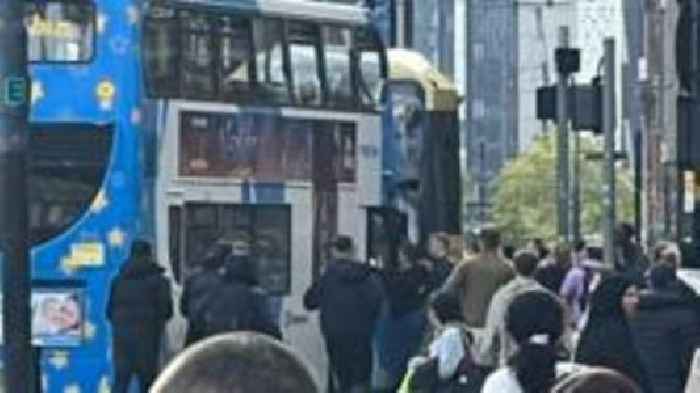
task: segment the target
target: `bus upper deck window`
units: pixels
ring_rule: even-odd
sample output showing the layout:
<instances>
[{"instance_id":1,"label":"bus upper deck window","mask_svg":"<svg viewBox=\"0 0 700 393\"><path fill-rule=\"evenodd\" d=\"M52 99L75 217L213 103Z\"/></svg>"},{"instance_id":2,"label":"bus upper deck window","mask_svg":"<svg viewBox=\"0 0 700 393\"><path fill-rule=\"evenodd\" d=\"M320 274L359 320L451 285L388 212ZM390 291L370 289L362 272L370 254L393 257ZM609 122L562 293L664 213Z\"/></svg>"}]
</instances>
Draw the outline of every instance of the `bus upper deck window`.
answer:
<instances>
[{"instance_id":1,"label":"bus upper deck window","mask_svg":"<svg viewBox=\"0 0 700 393\"><path fill-rule=\"evenodd\" d=\"M142 53L147 91L150 96L175 97L179 92L179 61L178 50L179 46L178 25L174 10L165 8L153 9L144 20L144 47Z\"/></svg>"},{"instance_id":2,"label":"bus upper deck window","mask_svg":"<svg viewBox=\"0 0 700 393\"><path fill-rule=\"evenodd\" d=\"M378 102L381 88L386 75L386 66L382 46L379 42L376 32L366 28L355 30L354 44L358 63L356 66L358 71L357 87L361 105L366 108L374 108Z\"/></svg>"},{"instance_id":3,"label":"bus upper deck window","mask_svg":"<svg viewBox=\"0 0 700 393\"><path fill-rule=\"evenodd\" d=\"M338 107L343 108L355 106L355 101L353 97L353 93L351 77L351 63L350 59L351 45L351 36L350 29L333 26L328 26L324 28L324 48L327 84L328 92L328 105L332 107Z\"/></svg>"},{"instance_id":4,"label":"bus upper deck window","mask_svg":"<svg viewBox=\"0 0 700 393\"><path fill-rule=\"evenodd\" d=\"M180 20L182 27L182 54L181 73L182 93L185 97L198 99L213 98L216 90L215 84L214 65L215 53L212 20L208 15L187 11L181 11Z\"/></svg>"},{"instance_id":5,"label":"bus upper deck window","mask_svg":"<svg viewBox=\"0 0 700 393\"><path fill-rule=\"evenodd\" d=\"M322 88L321 84L319 64L320 40L319 27L313 24L297 22L288 22L288 34L292 76L292 81L294 88L294 96L297 104L303 106L317 106L321 104L322 100L321 92Z\"/></svg>"},{"instance_id":6,"label":"bus upper deck window","mask_svg":"<svg viewBox=\"0 0 700 393\"><path fill-rule=\"evenodd\" d=\"M287 104L289 101L289 92L287 80L287 73L285 70L285 46L282 27L284 23L280 20L266 19L262 19L255 22L254 35L254 45L256 60L256 93L262 101L274 104Z\"/></svg>"},{"instance_id":7,"label":"bus upper deck window","mask_svg":"<svg viewBox=\"0 0 700 393\"><path fill-rule=\"evenodd\" d=\"M218 52L218 64L220 91L223 99L228 101L237 98L248 99L250 94L250 69L252 65L251 61L253 57L252 48L252 30L250 20L241 18L221 17L218 21L218 37L219 41Z\"/></svg>"},{"instance_id":8,"label":"bus upper deck window","mask_svg":"<svg viewBox=\"0 0 700 393\"><path fill-rule=\"evenodd\" d=\"M27 3L25 15L25 23L28 39L28 61L33 62L86 62L92 59L94 50L96 10L93 4L87 1L51 1L35 1Z\"/></svg>"}]
</instances>

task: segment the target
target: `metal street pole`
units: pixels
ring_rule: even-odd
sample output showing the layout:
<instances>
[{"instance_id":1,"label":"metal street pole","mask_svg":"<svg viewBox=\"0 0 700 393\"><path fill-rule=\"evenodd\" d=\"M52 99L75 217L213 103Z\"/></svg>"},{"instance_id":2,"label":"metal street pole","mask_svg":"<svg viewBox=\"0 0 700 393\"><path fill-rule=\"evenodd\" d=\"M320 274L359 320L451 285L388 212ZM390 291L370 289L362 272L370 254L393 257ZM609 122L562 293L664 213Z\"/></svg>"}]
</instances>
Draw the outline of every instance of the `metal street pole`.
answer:
<instances>
[{"instance_id":1,"label":"metal street pole","mask_svg":"<svg viewBox=\"0 0 700 393\"><path fill-rule=\"evenodd\" d=\"M573 139L573 160L572 203L572 220L573 240L578 241L582 240L581 229L581 192L580 188L581 180L581 168L580 145L580 132L574 132Z\"/></svg>"},{"instance_id":2,"label":"metal street pole","mask_svg":"<svg viewBox=\"0 0 700 393\"><path fill-rule=\"evenodd\" d=\"M691 89L690 94L692 98L693 106L693 111L696 113L700 112L700 53L697 48L700 43L700 4L696 1L690 1L691 29L690 61ZM687 176L691 177L695 180L692 185L688 184L685 188L683 194L690 199L691 195L685 195L686 193L691 194L694 200L689 219L689 224L684 232L683 237L687 237L691 239L690 249L688 255L691 258L698 258L698 253L699 241L698 237L699 215L697 203L697 196L694 190L697 187L698 171L693 169ZM685 181L679 184L686 184ZM696 125L690 125L695 127Z\"/></svg>"},{"instance_id":3,"label":"metal street pole","mask_svg":"<svg viewBox=\"0 0 700 393\"><path fill-rule=\"evenodd\" d=\"M570 241L569 214L569 203L570 199L569 186L569 154L568 107L568 74L560 71L558 75L557 96L558 143L557 188L558 201L557 205L558 219L558 235L561 240ZM569 28L566 26L561 26L559 30L559 47L564 48L569 48Z\"/></svg>"},{"instance_id":4,"label":"metal street pole","mask_svg":"<svg viewBox=\"0 0 700 393\"><path fill-rule=\"evenodd\" d=\"M4 391L15 393L33 393L36 382L31 344L30 313L30 295L31 291L27 233L27 209L25 157L28 115L27 100L29 94L26 57L26 35L23 23L25 2L20 0L5 0L0 8L0 99L0 183L0 246L2 254L3 323L4 341L3 347L5 384Z\"/></svg>"},{"instance_id":5,"label":"metal street pole","mask_svg":"<svg viewBox=\"0 0 700 393\"><path fill-rule=\"evenodd\" d=\"M613 38L607 38L604 42L605 58L605 69L603 77L603 113L604 153L605 161L603 174L605 183L604 201L604 263L611 267L614 266L614 231L616 222L615 201L615 77L615 43Z\"/></svg>"}]
</instances>

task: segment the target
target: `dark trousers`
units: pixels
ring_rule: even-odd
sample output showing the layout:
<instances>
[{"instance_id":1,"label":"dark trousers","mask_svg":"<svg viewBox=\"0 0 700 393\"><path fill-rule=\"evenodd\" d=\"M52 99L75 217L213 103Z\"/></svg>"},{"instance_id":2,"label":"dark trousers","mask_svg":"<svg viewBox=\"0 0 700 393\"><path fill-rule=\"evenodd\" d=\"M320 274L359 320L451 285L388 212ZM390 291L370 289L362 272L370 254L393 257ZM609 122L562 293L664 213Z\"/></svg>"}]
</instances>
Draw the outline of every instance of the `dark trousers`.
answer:
<instances>
[{"instance_id":1,"label":"dark trousers","mask_svg":"<svg viewBox=\"0 0 700 393\"><path fill-rule=\"evenodd\" d=\"M113 356L115 375L113 393L127 393L130 384L133 377L138 378L141 393L147 393L157 376L158 372L158 362L160 346L160 335L147 337L149 335L136 336L133 334L123 334L124 332L114 335Z\"/></svg>"},{"instance_id":2,"label":"dark trousers","mask_svg":"<svg viewBox=\"0 0 700 393\"><path fill-rule=\"evenodd\" d=\"M371 337L326 337L326 341L330 367L334 381L335 393L363 392L368 391L371 379L372 365Z\"/></svg>"}]
</instances>

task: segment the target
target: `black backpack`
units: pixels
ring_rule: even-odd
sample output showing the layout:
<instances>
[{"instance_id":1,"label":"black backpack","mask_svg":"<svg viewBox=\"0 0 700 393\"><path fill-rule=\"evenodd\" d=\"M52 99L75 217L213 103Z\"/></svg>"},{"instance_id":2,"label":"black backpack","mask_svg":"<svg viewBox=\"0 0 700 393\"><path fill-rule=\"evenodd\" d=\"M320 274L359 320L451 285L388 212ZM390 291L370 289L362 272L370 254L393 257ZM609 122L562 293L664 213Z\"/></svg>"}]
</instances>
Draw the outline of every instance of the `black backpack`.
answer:
<instances>
[{"instance_id":1,"label":"black backpack","mask_svg":"<svg viewBox=\"0 0 700 393\"><path fill-rule=\"evenodd\" d=\"M261 324L257 319L262 318L265 312L262 308L266 306L261 296L256 292L255 288L236 283L226 283L220 287L213 289L212 293L207 298L207 303L202 306L202 313L203 335L208 336L234 331L256 331Z\"/></svg>"},{"instance_id":2,"label":"black backpack","mask_svg":"<svg viewBox=\"0 0 700 393\"><path fill-rule=\"evenodd\" d=\"M409 383L409 388L411 393L480 393L482 386L491 370L475 363L472 357L470 348L471 344L471 334L461 327L465 347L465 355L462 359L454 376L446 381L440 380L438 373L438 359L432 358L420 365L416 367Z\"/></svg>"}]
</instances>

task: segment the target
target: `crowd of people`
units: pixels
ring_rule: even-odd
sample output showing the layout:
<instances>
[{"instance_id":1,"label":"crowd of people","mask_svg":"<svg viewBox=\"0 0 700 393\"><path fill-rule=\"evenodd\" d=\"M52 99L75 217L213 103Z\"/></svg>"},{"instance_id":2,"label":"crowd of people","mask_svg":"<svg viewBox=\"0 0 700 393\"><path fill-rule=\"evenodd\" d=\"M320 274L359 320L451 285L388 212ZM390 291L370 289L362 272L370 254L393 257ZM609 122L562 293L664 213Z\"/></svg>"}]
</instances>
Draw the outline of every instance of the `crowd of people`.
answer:
<instances>
[{"instance_id":1,"label":"crowd of people","mask_svg":"<svg viewBox=\"0 0 700 393\"><path fill-rule=\"evenodd\" d=\"M550 248L537 238L520 251L502 244L498 230L485 227L480 233L479 250L461 263L451 264L447 258L448 238L437 234L430 239L426 252L407 242L400 245L395 265L377 270L351 257L351 239L344 239L322 278L310 290L305 301L309 309L320 308L323 334L326 340L336 392L376 392L425 393L431 392L536 393L575 391L582 385L571 380L590 380L593 386L619 386L609 392L685 393L696 349L700 348L700 303L697 293L676 276L680 257L672 244L659 244L649 259L634 238L632 226L622 223L616 230L614 267L602 263L602 250L581 242L571 245L562 242Z\"/></svg>"},{"instance_id":2,"label":"crowd of people","mask_svg":"<svg viewBox=\"0 0 700 393\"><path fill-rule=\"evenodd\" d=\"M499 230L483 227L470 255L457 263L448 257L449 237L434 233L424 249L407 241L400 242L394 260L380 268L357 258L353 238L338 235L331 244L331 258L325 264L321 275L307 291L302 302L309 311L318 310L329 361L329 386L318 390L340 393L686 393L700 338L700 297L677 276L680 257L672 244L659 244L647 258L629 225L620 225L616 232L614 267L603 264L601 250L579 242L573 245L561 243L548 247L541 240L533 239L527 247L518 250L502 245ZM187 349L168 366L154 386L155 392L174 392L170 385L194 386L184 382L191 373L191 381L221 385L206 392L267 390L225 390L242 383L240 376L272 372L256 368L237 374L233 370L245 368L241 348L265 346L260 354L261 364L279 356L281 364L264 366L280 369L279 382L287 375L295 375L284 392L317 392L304 365L281 342L281 331L270 309L270 298L258 284L253 264L243 246L220 244L203 257L197 271L186 280L180 306L183 315L188 319ZM131 374L139 374L146 390L155 378L155 359L116 350L120 341L132 337L130 322L153 317L152 340L155 346L163 325L172 314L169 288L159 269L150 260L148 247L142 246L114 283L108 313L115 327L115 360L117 380L114 392L121 393ZM149 309L132 293L160 294ZM136 272L147 273L148 279L129 282ZM260 333L237 336L225 334L243 331ZM217 357L220 364L201 365ZM270 383L270 378L262 378L260 384Z\"/></svg>"}]
</instances>

